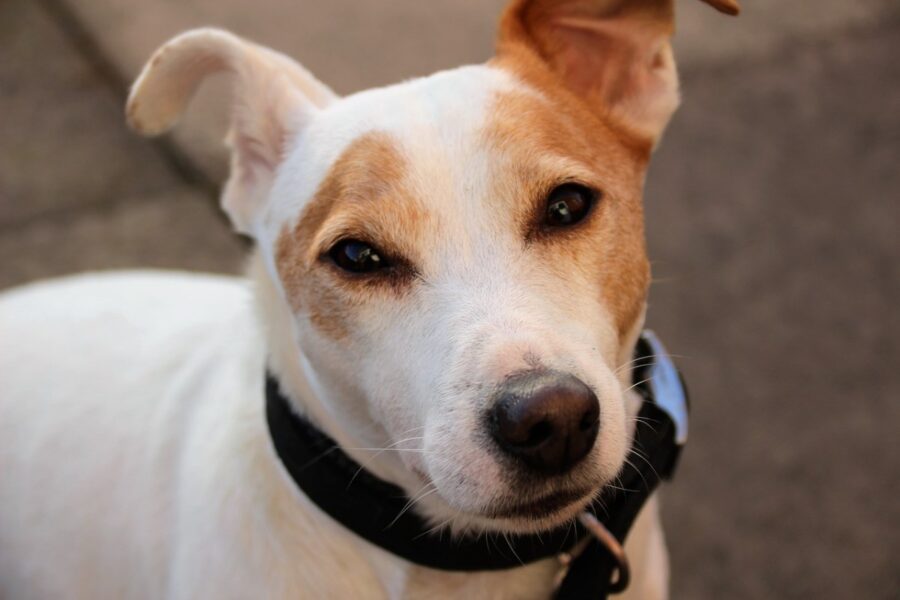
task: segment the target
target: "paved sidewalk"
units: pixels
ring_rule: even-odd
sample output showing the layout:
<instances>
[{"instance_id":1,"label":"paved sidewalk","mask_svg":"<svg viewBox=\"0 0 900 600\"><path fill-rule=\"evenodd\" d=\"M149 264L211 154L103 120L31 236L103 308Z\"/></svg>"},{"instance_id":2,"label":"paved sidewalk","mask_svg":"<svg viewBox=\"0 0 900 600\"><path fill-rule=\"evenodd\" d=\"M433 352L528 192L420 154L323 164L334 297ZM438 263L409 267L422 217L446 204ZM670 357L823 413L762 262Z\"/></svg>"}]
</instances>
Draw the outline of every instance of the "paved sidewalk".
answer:
<instances>
[{"instance_id":1,"label":"paved sidewalk","mask_svg":"<svg viewBox=\"0 0 900 600\"><path fill-rule=\"evenodd\" d=\"M654 271L650 321L681 360L693 393L692 439L676 483L665 491L664 509L673 561L674 599L848 598L900 598L900 453L895 442L900 415L900 320L897 309L900 298L900 167L900 6L892 0L745 1L745 17L728 21L695 2L680 0L679 48L684 100L651 169L647 194L648 235ZM213 196L223 168L221 85L204 90L177 134L159 143L138 139L125 129L122 116L123 92L153 48L184 27L220 24L288 52L343 93L488 57L495 20L504 0L279 1L197 0L140 3L123 0L7 0L0 4L0 215L0 287L87 269L147 266L238 272L246 245L229 231Z\"/></svg>"},{"instance_id":2,"label":"paved sidewalk","mask_svg":"<svg viewBox=\"0 0 900 600\"><path fill-rule=\"evenodd\" d=\"M81 52L77 38L37 2L9 0L0 5L0 113L0 229L0 288L39 278L91 269L142 266L236 271L242 258L242 243L229 232L208 190L187 180L170 153L135 136L125 128L122 95L92 59Z\"/></svg>"}]
</instances>

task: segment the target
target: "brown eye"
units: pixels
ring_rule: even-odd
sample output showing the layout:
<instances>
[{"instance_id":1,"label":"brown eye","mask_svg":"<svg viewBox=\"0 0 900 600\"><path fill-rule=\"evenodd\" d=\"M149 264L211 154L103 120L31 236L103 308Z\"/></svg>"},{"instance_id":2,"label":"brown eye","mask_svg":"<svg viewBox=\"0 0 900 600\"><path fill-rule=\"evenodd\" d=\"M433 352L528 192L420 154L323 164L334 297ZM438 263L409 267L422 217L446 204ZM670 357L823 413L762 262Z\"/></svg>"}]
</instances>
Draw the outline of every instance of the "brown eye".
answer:
<instances>
[{"instance_id":1,"label":"brown eye","mask_svg":"<svg viewBox=\"0 0 900 600\"><path fill-rule=\"evenodd\" d=\"M355 273L371 273L387 267L387 263L373 246L358 240L349 239L340 241L331 248L329 255L336 265L347 271Z\"/></svg>"},{"instance_id":2,"label":"brown eye","mask_svg":"<svg viewBox=\"0 0 900 600\"><path fill-rule=\"evenodd\" d=\"M556 187L550 194L547 201L547 207L543 225L550 227L564 227L573 225L584 219L599 196L597 192L580 184L568 183Z\"/></svg>"}]
</instances>

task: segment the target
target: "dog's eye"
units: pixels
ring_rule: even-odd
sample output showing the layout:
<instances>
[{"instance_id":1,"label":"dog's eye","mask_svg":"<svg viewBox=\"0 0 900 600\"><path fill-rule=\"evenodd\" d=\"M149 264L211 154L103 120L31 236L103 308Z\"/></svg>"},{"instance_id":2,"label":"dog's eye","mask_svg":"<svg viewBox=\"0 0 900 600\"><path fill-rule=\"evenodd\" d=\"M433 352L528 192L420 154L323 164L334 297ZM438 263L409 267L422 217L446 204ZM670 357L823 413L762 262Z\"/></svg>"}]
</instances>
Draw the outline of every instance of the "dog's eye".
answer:
<instances>
[{"instance_id":1,"label":"dog's eye","mask_svg":"<svg viewBox=\"0 0 900 600\"><path fill-rule=\"evenodd\" d=\"M555 188L548 197L544 224L549 227L564 227L573 225L583 220L599 197L598 193L582 185L574 183L566 183Z\"/></svg>"},{"instance_id":2,"label":"dog's eye","mask_svg":"<svg viewBox=\"0 0 900 600\"><path fill-rule=\"evenodd\" d=\"M370 273L388 267L387 263L374 247L362 241L350 239L340 241L331 248L329 255L336 265L345 270L355 273Z\"/></svg>"}]
</instances>

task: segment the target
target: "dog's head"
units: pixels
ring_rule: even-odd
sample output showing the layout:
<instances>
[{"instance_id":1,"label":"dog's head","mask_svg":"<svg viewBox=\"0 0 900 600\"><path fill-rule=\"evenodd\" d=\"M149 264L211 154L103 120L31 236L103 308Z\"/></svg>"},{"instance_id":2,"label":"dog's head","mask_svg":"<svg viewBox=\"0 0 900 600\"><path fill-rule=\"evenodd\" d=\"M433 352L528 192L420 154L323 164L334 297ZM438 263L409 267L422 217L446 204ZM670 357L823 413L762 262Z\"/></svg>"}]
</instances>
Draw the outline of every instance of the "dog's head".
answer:
<instances>
[{"instance_id":1,"label":"dog's head","mask_svg":"<svg viewBox=\"0 0 900 600\"><path fill-rule=\"evenodd\" d=\"M406 488L425 515L457 525L509 531L542 529L570 519L622 467L629 441L628 364L643 319L649 275L643 235L641 199L645 169L652 150L678 103L677 77L669 43L673 11L672 0L516 0L501 19L496 57L485 63L340 98L291 59L219 30L194 30L171 40L152 57L135 85L127 108L131 126L150 135L169 129L205 76L222 70L233 75L235 91L231 138L232 170L222 202L236 228L255 239L276 298L268 314L280 370L303 372L305 408L362 463ZM723 10L737 11L732 0L705 0Z\"/></svg>"}]
</instances>

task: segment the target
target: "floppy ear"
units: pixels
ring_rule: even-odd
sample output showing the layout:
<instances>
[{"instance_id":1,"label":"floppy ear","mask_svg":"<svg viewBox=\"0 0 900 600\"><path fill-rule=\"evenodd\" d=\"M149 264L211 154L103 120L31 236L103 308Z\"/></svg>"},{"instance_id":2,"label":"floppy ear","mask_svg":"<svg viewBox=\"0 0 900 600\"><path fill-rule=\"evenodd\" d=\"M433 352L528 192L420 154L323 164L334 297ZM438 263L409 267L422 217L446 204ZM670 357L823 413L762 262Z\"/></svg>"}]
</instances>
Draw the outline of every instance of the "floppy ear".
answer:
<instances>
[{"instance_id":1,"label":"floppy ear","mask_svg":"<svg viewBox=\"0 0 900 600\"><path fill-rule=\"evenodd\" d=\"M677 73L669 41L674 29L673 0L514 0L502 16L498 38L498 56L525 51L535 55L558 76L563 84L589 104L592 110L608 115L644 143L655 144L679 102ZM703 0L723 12L735 15L740 11L736 0Z\"/></svg>"},{"instance_id":2,"label":"floppy ear","mask_svg":"<svg viewBox=\"0 0 900 600\"><path fill-rule=\"evenodd\" d=\"M133 86L126 107L127 119L133 129L145 135L161 134L173 126L199 86L209 76L223 71L233 78L233 110L228 141L232 151L230 176L222 195L222 205L237 230L249 234L255 217L266 200L277 168L283 157L286 145L303 127L313 113L336 99L336 95L301 66L286 56L246 41L226 31L207 28L188 31L172 39L154 53Z\"/></svg>"}]
</instances>

